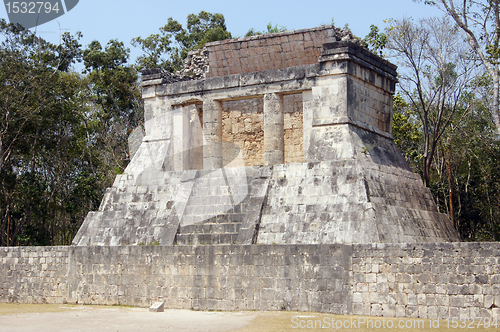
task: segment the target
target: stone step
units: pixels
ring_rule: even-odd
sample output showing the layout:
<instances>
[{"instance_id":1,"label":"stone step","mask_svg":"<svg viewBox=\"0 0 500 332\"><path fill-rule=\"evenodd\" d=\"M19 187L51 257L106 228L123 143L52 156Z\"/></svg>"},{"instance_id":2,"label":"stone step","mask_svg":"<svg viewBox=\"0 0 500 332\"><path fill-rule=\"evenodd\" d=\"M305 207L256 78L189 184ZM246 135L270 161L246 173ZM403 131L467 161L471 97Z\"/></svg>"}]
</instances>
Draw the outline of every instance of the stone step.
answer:
<instances>
[{"instance_id":1,"label":"stone step","mask_svg":"<svg viewBox=\"0 0 500 332\"><path fill-rule=\"evenodd\" d=\"M198 233L196 234L177 234L176 238L174 243L178 245L204 245L231 244L235 244L239 233L212 234Z\"/></svg>"},{"instance_id":2,"label":"stone step","mask_svg":"<svg viewBox=\"0 0 500 332\"><path fill-rule=\"evenodd\" d=\"M244 219L245 213L234 213L235 208L232 210L228 211L227 210L225 214L217 215L207 218L201 215L194 215L186 213L184 214L182 219L183 223L182 224L198 225L211 224L228 224L241 223ZM188 227L186 226L180 226L183 227Z\"/></svg>"},{"instance_id":3,"label":"stone step","mask_svg":"<svg viewBox=\"0 0 500 332\"><path fill-rule=\"evenodd\" d=\"M175 243L179 245L194 245L217 244L231 244L236 242L241 224L241 222L216 222L214 217L213 222L209 221L202 224L198 224L183 226L181 226L179 232L176 236Z\"/></svg>"},{"instance_id":4,"label":"stone step","mask_svg":"<svg viewBox=\"0 0 500 332\"><path fill-rule=\"evenodd\" d=\"M234 233L238 233L239 229L241 225L241 222L232 222L228 223L210 223L191 225L185 226L181 226L180 234L219 234Z\"/></svg>"}]
</instances>

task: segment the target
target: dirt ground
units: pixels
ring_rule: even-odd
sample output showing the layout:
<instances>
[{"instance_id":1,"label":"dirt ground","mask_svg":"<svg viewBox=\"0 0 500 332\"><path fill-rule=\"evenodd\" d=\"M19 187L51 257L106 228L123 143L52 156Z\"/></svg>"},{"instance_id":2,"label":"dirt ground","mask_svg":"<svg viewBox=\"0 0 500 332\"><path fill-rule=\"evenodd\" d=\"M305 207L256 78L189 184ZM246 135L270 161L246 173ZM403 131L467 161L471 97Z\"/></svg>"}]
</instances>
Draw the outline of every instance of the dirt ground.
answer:
<instances>
[{"instance_id":1,"label":"dirt ground","mask_svg":"<svg viewBox=\"0 0 500 332\"><path fill-rule=\"evenodd\" d=\"M168 309L160 313L149 312L147 308L140 308L113 306L63 305L8 304L0 304L0 332L7 332L60 332L87 332L91 331L106 332L157 332L181 331L192 332L221 332L225 331L246 332L321 331L355 331L359 332L372 331L382 332L393 331L464 331L469 329L454 328L445 320L441 320L436 327L437 321L414 319L350 316L341 316L321 313L280 311L270 312L251 311L241 312L197 311ZM475 331L499 331L498 325L487 329L476 322L473 327ZM353 326L333 326L338 323L343 322L349 325L356 322ZM410 328L397 328L400 321ZM371 321L373 327L369 329L367 321ZM364 318L365 324L359 324ZM394 326L389 328L389 322Z\"/></svg>"},{"instance_id":2,"label":"dirt ground","mask_svg":"<svg viewBox=\"0 0 500 332\"><path fill-rule=\"evenodd\" d=\"M253 313L227 312L206 312L186 310L167 310L161 313L149 312L147 308L87 306L57 305L40 305L0 304L0 331L9 332L31 332L35 331L44 332L54 332L59 331L72 332L107 331L126 332L139 331L143 332L170 331L233 331L250 324L255 317Z\"/></svg>"}]
</instances>

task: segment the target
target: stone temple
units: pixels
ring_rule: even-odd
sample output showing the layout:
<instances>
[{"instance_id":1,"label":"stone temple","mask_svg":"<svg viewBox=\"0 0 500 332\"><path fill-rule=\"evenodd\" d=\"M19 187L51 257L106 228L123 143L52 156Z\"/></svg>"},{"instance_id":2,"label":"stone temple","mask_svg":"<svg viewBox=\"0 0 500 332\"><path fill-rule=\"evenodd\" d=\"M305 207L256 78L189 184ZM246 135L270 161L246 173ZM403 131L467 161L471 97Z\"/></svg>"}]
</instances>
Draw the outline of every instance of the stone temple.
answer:
<instances>
[{"instance_id":1,"label":"stone temple","mask_svg":"<svg viewBox=\"0 0 500 332\"><path fill-rule=\"evenodd\" d=\"M78 246L97 245L107 246L147 244L173 245L230 244L334 244L405 243L459 241L458 235L446 215L438 212L430 191L410 169L391 136L392 99L397 81L396 66L366 50L356 39L331 26L313 28L209 43L202 53L207 56L206 71L190 80L180 79L156 69L143 72L142 84L145 107L145 134L127 168L107 190L98 211L89 213L73 242Z\"/></svg>"},{"instance_id":2,"label":"stone temple","mask_svg":"<svg viewBox=\"0 0 500 332\"><path fill-rule=\"evenodd\" d=\"M286 310L375 316L465 320L489 316L491 324L500 318L500 243L461 242L447 216L438 212L431 194L417 175L412 173L391 137L392 98L397 80L395 66L365 50L348 32L329 26L322 27L211 43L186 59L185 68L176 75L154 70L143 72L142 82L145 111L145 132L138 128L131 137L132 161L106 192L99 210L89 213L71 246L0 248L0 303L57 303L116 304L148 307L159 301L166 307L200 310Z\"/></svg>"}]
</instances>

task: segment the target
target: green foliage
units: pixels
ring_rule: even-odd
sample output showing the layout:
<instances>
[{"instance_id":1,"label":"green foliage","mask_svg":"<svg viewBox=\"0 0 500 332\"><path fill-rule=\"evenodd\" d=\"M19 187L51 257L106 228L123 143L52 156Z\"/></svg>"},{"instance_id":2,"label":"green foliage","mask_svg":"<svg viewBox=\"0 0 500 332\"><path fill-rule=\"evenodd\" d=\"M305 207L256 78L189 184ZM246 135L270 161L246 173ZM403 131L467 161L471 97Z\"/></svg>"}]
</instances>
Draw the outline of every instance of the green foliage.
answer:
<instances>
[{"instance_id":1,"label":"green foliage","mask_svg":"<svg viewBox=\"0 0 500 332\"><path fill-rule=\"evenodd\" d=\"M498 163L500 156L500 139L495 130L495 125L489 109L494 97L492 80L486 71L478 73L478 68L471 59L467 42L457 35L458 31L444 19L431 19L422 21L417 25L410 21L392 21L387 33L390 39L389 48L399 56L404 68L399 67L401 95L394 96L393 135L414 172L420 173L432 192L440 211L449 214L464 241L497 241L500 237L500 167Z\"/></svg>"},{"instance_id":2,"label":"green foliage","mask_svg":"<svg viewBox=\"0 0 500 332\"><path fill-rule=\"evenodd\" d=\"M269 22L266 27L267 31L257 31L253 28L249 29L247 33L246 32L245 37L249 37L251 36L268 34L275 33L283 32L287 31L287 28L283 26L278 26L277 24L273 26L271 21Z\"/></svg>"},{"instance_id":3,"label":"green foliage","mask_svg":"<svg viewBox=\"0 0 500 332\"><path fill-rule=\"evenodd\" d=\"M383 50L386 46L388 42L387 34L381 33L378 27L374 25L370 25L370 31L367 36L363 40L363 45L367 48L372 52L380 55L381 57L383 54Z\"/></svg>"},{"instance_id":4,"label":"green foliage","mask_svg":"<svg viewBox=\"0 0 500 332\"><path fill-rule=\"evenodd\" d=\"M495 126L484 102L472 94L467 94L462 97L467 100L466 107L458 107L456 115L439 144L430 171L430 188L441 212L451 214L452 208L455 216L455 225L464 241L498 241L500 237L500 165L498 161L500 157L500 140L495 131ZM396 95L393 100L393 134L395 142L402 151L414 172L422 174L423 131L419 120L409 103L400 95ZM484 76L480 76L471 82L471 87L477 92L484 87L491 89L491 81ZM453 193L452 201L454 205L450 205L450 185Z\"/></svg>"},{"instance_id":5,"label":"green foliage","mask_svg":"<svg viewBox=\"0 0 500 332\"><path fill-rule=\"evenodd\" d=\"M141 48L145 54L139 57L136 62L136 69L141 70L155 68L160 68L172 72L182 69L183 60L187 55L190 50L201 49L206 43L221 40L230 39L232 34L227 31L223 14L212 14L202 10L198 15L192 14L188 15L187 20L187 27L183 28L179 22L170 18L165 26L161 27L159 34L153 34L145 38L137 37L131 40L133 46ZM172 45L175 41L176 46Z\"/></svg>"},{"instance_id":6,"label":"green foliage","mask_svg":"<svg viewBox=\"0 0 500 332\"><path fill-rule=\"evenodd\" d=\"M395 142L403 154L414 170L418 170L422 160L422 148L423 136L421 124L416 113L404 99L401 94L398 94L393 97L393 119L392 130Z\"/></svg>"},{"instance_id":7,"label":"green foliage","mask_svg":"<svg viewBox=\"0 0 500 332\"><path fill-rule=\"evenodd\" d=\"M274 27L270 21L266 27L267 29L267 33L277 33L287 31L287 28L283 26L278 26L277 23Z\"/></svg>"},{"instance_id":8,"label":"green foliage","mask_svg":"<svg viewBox=\"0 0 500 332\"><path fill-rule=\"evenodd\" d=\"M496 134L493 122L484 104L480 100L475 100L475 107L470 109L461 109L458 119L447 134L446 144L442 145L435 163L435 169L431 188L440 206L441 210L449 212L449 188L450 184L443 175L443 164L450 163L453 189L455 191L454 210L456 217L456 226L465 241L498 241L500 237L500 165L498 161L500 157L500 140Z\"/></svg>"},{"instance_id":9,"label":"green foliage","mask_svg":"<svg viewBox=\"0 0 500 332\"><path fill-rule=\"evenodd\" d=\"M139 37L132 39L131 44L136 47L140 47L145 54L138 57L137 62L137 69L139 70L153 68L161 68L173 71L175 66L171 60L163 57L164 53L167 55L174 51L170 45L171 34L151 34L151 35L143 39Z\"/></svg>"},{"instance_id":10,"label":"green foliage","mask_svg":"<svg viewBox=\"0 0 500 332\"><path fill-rule=\"evenodd\" d=\"M137 107L137 99L140 98L138 89L134 87L138 77L137 73L133 67L127 64L129 56L129 50L125 48L123 43L112 39L106 46L104 51L98 41L93 41L83 53L84 64L90 80L94 86L93 87L96 91L96 103L115 112L130 112ZM127 116L133 117L134 113ZM122 116L125 114L118 114Z\"/></svg>"},{"instance_id":11,"label":"green foliage","mask_svg":"<svg viewBox=\"0 0 500 332\"><path fill-rule=\"evenodd\" d=\"M125 48L123 43L112 39L103 50L99 42L93 41L83 53L83 58L87 74L87 83L92 92L90 96L93 107L90 125L92 129L99 133L97 144L104 147L112 158L108 163L111 168L109 173L115 175L121 173L128 162L128 136L132 130L143 122L143 109L140 89L137 84L138 74L134 67L128 64L129 50Z\"/></svg>"},{"instance_id":12,"label":"green foliage","mask_svg":"<svg viewBox=\"0 0 500 332\"><path fill-rule=\"evenodd\" d=\"M74 106L78 103L79 88L78 77L69 72L71 64L78 60L81 54L78 43L79 33L75 37L65 34L61 45L56 46L39 38L29 31L0 19L0 33L3 38L0 48L0 129L0 187L1 191L0 204L1 219L0 224L0 245L23 244L46 245L54 242L54 221L57 201L64 201L62 189L66 171L74 172L73 163L65 163L57 157L71 152L66 148L73 143L71 138L77 122Z\"/></svg>"},{"instance_id":13,"label":"green foliage","mask_svg":"<svg viewBox=\"0 0 500 332\"><path fill-rule=\"evenodd\" d=\"M99 42L93 42L84 51L78 43L79 33L74 36L64 33L61 45L52 45L21 27L0 21L0 109L0 246L17 245L41 245L70 244L84 218L89 211L98 209L105 188L111 185L115 174L122 171L128 161L127 139L129 131L142 122L142 103L137 81L137 72L128 63L128 51L119 41L110 41L103 50ZM84 60L87 75L83 76L71 70L71 64Z\"/></svg>"},{"instance_id":14,"label":"green foliage","mask_svg":"<svg viewBox=\"0 0 500 332\"><path fill-rule=\"evenodd\" d=\"M201 49L206 43L221 40L230 39L232 34L228 32L225 23L224 15L218 13L214 14L202 11L197 15L193 14L188 15L187 20L187 29L180 29L178 28L169 30L167 27L166 31L176 33L176 41L182 44L181 55L184 59L188 51L192 49Z\"/></svg>"},{"instance_id":15,"label":"green foliage","mask_svg":"<svg viewBox=\"0 0 500 332\"><path fill-rule=\"evenodd\" d=\"M257 32L254 28L250 28L245 35L245 37L249 37L263 34L262 32L258 31Z\"/></svg>"}]
</instances>

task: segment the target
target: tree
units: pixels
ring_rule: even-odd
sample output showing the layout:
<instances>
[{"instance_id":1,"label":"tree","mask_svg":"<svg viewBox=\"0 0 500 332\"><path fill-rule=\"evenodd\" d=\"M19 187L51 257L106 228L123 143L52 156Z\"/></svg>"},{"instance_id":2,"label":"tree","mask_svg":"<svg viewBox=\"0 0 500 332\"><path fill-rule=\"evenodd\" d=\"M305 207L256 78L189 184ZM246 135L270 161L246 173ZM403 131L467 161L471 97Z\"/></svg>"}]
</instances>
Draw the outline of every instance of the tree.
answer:
<instances>
[{"instance_id":1,"label":"tree","mask_svg":"<svg viewBox=\"0 0 500 332\"><path fill-rule=\"evenodd\" d=\"M428 183L440 211L448 214L464 241L497 241L500 237L500 194L500 171L498 161L500 157L500 140L490 113L493 90L491 77L483 67L474 67L474 60L469 57L467 40L458 38L456 42L457 48L450 47L449 43L442 41L461 34L457 27L450 29L437 28L438 35L442 33L449 36L437 43L433 43L435 33L428 30L428 24L411 24L406 29L394 21L387 32L390 42L388 47L400 62L401 92L393 98L393 134L396 142L409 162L412 170L424 175L425 166L428 179ZM448 99L440 120L442 129L438 140L434 134L440 107L439 89L448 94L453 90L456 97ZM452 57L445 61L435 61L436 53L446 60L447 49L453 55L463 54L460 59ZM428 135L424 131L425 108L427 109L428 127ZM433 150L428 149L427 163L423 161L426 148L433 146ZM403 52L394 53L394 48L397 44ZM432 49L440 51L428 53ZM442 62L445 66L435 66ZM412 38L403 39L405 35ZM429 47L433 45L441 47Z\"/></svg>"},{"instance_id":2,"label":"tree","mask_svg":"<svg viewBox=\"0 0 500 332\"><path fill-rule=\"evenodd\" d=\"M487 70L492 80L493 86L493 103L490 112L498 132L500 135L500 105L499 101L500 77L499 73L500 43L500 0L487 0L483 1L471 0L413 0L436 6L448 14L465 34L470 45L477 58L484 66Z\"/></svg>"},{"instance_id":3,"label":"tree","mask_svg":"<svg viewBox=\"0 0 500 332\"><path fill-rule=\"evenodd\" d=\"M183 28L179 22L170 18L165 26L161 27L159 34L153 34L145 38L137 37L131 40L133 46L141 48L145 54L137 58L136 67L139 70L157 68L163 69L167 71L174 72L182 69L183 61L190 50L203 48L206 43L214 41L229 39L231 38L231 33L227 31L224 16L218 13L212 14L202 10L198 15L192 14L188 15L187 20L187 28ZM175 42L177 46L171 45Z\"/></svg>"},{"instance_id":4,"label":"tree","mask_svg":"<svg viewBox=\"0 0 500 332\"><path fill-rule=\"evenodd\" d=\"M411 107L418 115L422 128L424 143L422 155L422 165L423 179L426 186L430 186L430 171L438 143L444 133L448 127L457 109L463 106L464 99L462 98L467 88L467 83L473 72L473 65L466 57L466 50L460 36L448 20L444 19L428 19L420 21L418 25L409 20L392 21L387 34L389 40L387 47L402 64L400 79L400 88L405 98L407 98Z\"/></svg>"},{"instance_id":5,"label":"tree","mask_svg":"<svg viewBox=\"0 0 500 332\"><path fill-rule=\"evenodd\" d=\"M54 45L47 42L21 27L0 21L0 30L4 38L0 48L0 139L2 143L0 147L0 209L2 218L0 222L0 245L28 244L33 245L54 245L58 240L58 228L75 229L78 222L68 214L67 203L75 186L74 175L89 169L87 145L80 145L82 106L82 81L80 75L70 71L72 63L80 59L81 52L78 40L80 34L73 36L64 33L62 45ZM80 209L84 210L86 206L82 204Z\"/></svg>"},{"instance_id":6,"label":"tree","mask_svg":"<svg viewBox=\"0 0 500 332\"><path fill-rule=\"evenodd\" d=\"M47 86L57 81L61 72L66 72L72 63L79 59L80 54L78 40L81 36L78 32L75 38L66 33L62 36L63 44L58 46L48 43L20 25L8 24L2 19L0 23L0 33L4 38L0 48L0 78L3 97L0 102L0 110L2 117L0 124L0 172L8 162L17 145L26 141L23 131L31 125L40 125L42 111L50 109L54 102L54 95Z\"/></svg>"},{"instance_id":7,"label":"tree","mask_svg":"<svg viewBox=\"0 0 500 332\"><path fill-rule=\"evenodd\" d=\"M128 65L129 50L125 48L123 43L112 39L103 50L98 41L93 41L83 52L83 59L88 77L88 96L92 103L92 116L96 117L94 124L99 127L98 139L100 144L105 147L107 151L106 155L111 158L108 162L120 173L126 166L129 160L127 139L132 130L143 122L143 108L140 89L137 83L138 74L132 65Z\"/></svg>"},{"instance_id":8,"label":"tree","mask_svg":"<svg viewBox=\"0 0 500 332\"><path fill-rule=\"evenodd\" d=\"M388 41L387 36L385 33L380 32L378 27L374 25L371 25L369 34L363 39L363 43L365 47L369 49L372 52L377 54L377 52L380 56L384 56L382 51L386 46Z\"/></svg>"},{"instance_id":9,"label":"tree","mask_svg":"<svg viewBox=\"0 0 500 332\"><path fill-rule=\"evenodd\" d=\"M458 109L454 120L438 147L434 165L434 171L431 177L431 189L440 209L447 212L453 221L463 240L472 241L497 241L500 237L500 166L498 162L500 155L500 142L486 104L474 94L468 95L470 107ZM485 84L490 85L490 80L485 80L485 75L480 75L470 82L473 91Z\"/></svg>"},{"instance_id":10,"label":"tree","mask_svg":"<svg viewBox=\"0 0 500 332\"><path fill-rule=\"evenodd\" d=\"M110 186L116 174L122 171L128 161L127 136L142 120L142 104L135 69L127 63L129 51L119 42L113 40L103 49L98 42L93 42L83 52L78 42L79 34L72 36L64 33L61 45L50 44L22 27L6 23L2 20L0 24L0 32L3 38L0 47L0 246L21 245L45 245L70 244L88 211L97 210L105 188ZM87 75L83 76L71 70L72 63L84 59Z\"/></svg>"},{"instance_id":11,"label":"tree","mask_svg":"<svg viewBox=\"0 0 500 332\"><path fill-rule=\"evenodd\" d=\"M422 151L421 147L423 142L423 134L421 130L422 126L417 114L399 92L393 98L393 113L392 132L395 144L399 147L405 158L410 165L412 169L421 174L423 174L421 166L422 158Z\"/></svg>"}]
</instances>

